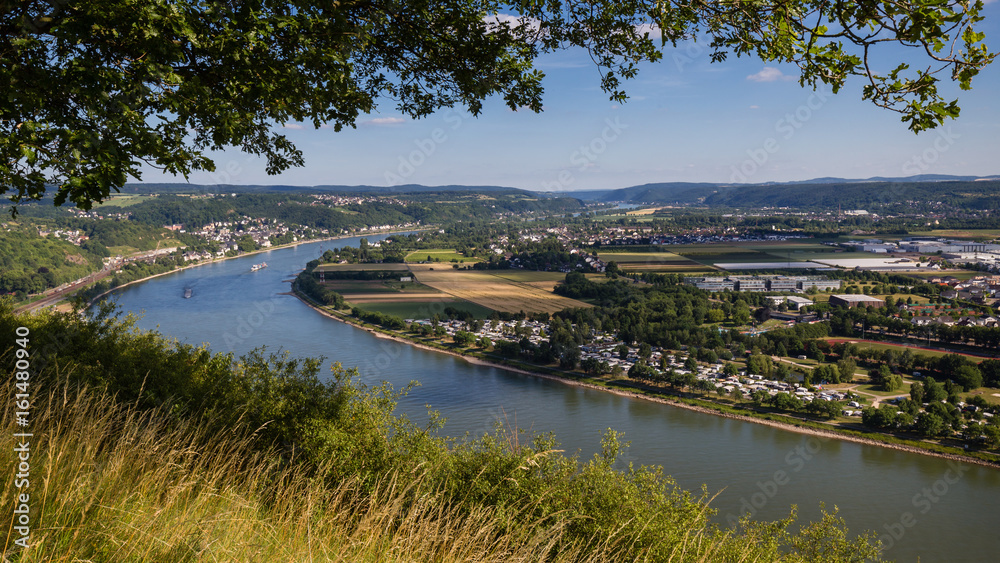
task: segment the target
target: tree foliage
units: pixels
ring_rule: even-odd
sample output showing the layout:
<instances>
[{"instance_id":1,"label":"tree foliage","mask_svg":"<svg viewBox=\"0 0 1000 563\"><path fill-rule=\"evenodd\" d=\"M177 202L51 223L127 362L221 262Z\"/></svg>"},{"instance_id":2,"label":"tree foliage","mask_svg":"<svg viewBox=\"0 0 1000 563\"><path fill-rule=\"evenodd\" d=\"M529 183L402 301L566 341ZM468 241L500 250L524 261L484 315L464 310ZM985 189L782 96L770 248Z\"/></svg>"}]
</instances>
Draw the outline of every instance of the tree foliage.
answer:
<instances>
[{"instance_id":1,"label":"tree foliage","mask_svg":"<svg viewBox=\"0 0 1000 563\"><path fill-rule=\"evenodd\" d=\"M541 54L571 47L586 49L600 71L600 85L615 101L627 98L620 80L635 77L641 63L662 58L655 36L664 44L707 37L715 62L731 53L799 65L802 86L831 85L836 93L852 75L867 80L862 97L899 112L916 132L958 115L956 102L945 102L937 90L938 73L945 72L964 89L992 58L975 26L981 19L981 2L922 0L863 2L796 1L779 3L561 2L433 0L316 3L263 0L236 3L191 1L57 0L48 2L0 2L0 80L8 94L0 104L0 182L16 202L39 198L53 185L56 205L69 201L85 210L140 173L144 162L174 174L216 169L210 152L232 146L264 158L270 175L304 163L301 151L274 126L291 122L348 127L389 99L403 115L419 118L441 108L461 105L478 115L486 98L500 95L508 107L542 110L542 73L532 65ZM931 62L911 72L908 65L872 59L881 42L909 46ZM891 68L882 75L871 68Z\"/></svg>"}]
</instances>

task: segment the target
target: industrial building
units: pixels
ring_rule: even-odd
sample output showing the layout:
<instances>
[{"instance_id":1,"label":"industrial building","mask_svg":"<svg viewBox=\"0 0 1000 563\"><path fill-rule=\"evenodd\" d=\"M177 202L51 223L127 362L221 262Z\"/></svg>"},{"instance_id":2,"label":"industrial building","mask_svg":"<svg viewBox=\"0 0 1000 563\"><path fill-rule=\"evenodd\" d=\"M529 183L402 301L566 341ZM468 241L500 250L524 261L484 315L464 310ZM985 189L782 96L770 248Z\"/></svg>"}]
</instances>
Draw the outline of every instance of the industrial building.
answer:
<instances>
[{"instance_id":1,"label":"industrial building","mask_svg":"<svg viewBox=\"0 0 1000 563\"><path fill-rule=\"evenodd\" d=\"M883 307L885 303L884 300L877 298L865 295L847 294L849 295L831 295L829 302L832 306L844 306L850 308L854 308L859 306L874 307Z\"/></svg>"}]
</instances>

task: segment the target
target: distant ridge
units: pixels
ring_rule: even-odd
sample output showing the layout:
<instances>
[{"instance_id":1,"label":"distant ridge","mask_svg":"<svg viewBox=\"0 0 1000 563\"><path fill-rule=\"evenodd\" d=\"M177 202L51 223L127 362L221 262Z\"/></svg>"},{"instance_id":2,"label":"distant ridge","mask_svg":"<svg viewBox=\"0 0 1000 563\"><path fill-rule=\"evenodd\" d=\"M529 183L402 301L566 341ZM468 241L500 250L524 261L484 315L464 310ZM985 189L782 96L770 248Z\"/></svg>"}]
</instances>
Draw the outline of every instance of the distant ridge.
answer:
<instances>
[{"instance_id":1,"label":"distant ridge","mask_svg":"<svg viewBox=\"0 0 1000 563\"><path fill-rule=\"evenodd\" d=\"M324 185L306 186L282 185L195 184L191 183L129 183L120 192L125 193L190 193L194 192L211 193L250 193L279 192L313 193L324 192L347 193L408 193L462 191L515 193L513 192L535 193L530 191L510 187L486 185L482 186L449 185L445 186L427 186L416 184L409 184L394 186L346 185Z\"/></svg>"},{"instance_id":2,"label":"distant ridge","mask_svg":"<svg viewBox=\"0 0 1000 563\"><path fill-rule=\"evenodd\" d=\"M495 185L454 185L432 186L409 184L395 186L341 185L294 186L288 185L210 185L174 183L126 184L121 193L329 193L390 195L412 193L463 192L525 194L534 197L565 197L594 202L621 202L638 204L685 205L697 204L718 207L733 207L858 208L907 200L921 201L947 199L974 209L997 209L1000 205L1000 175L986 176L969 176L925 174L906 177L875 177L860 179L825 177L799 181L758 183L754 184L673 182L652 183L618 189L576 190L561 192L539 192Z\"/></svg>"}]
</instances>

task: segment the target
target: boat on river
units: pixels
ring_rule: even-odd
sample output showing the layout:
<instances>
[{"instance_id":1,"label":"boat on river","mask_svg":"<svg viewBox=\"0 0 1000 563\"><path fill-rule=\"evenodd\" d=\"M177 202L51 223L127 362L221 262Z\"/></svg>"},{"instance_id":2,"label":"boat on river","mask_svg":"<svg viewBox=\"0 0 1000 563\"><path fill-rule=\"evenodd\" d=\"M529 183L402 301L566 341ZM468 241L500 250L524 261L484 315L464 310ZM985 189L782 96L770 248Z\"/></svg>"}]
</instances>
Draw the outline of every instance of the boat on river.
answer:
<instances>
[{"instance_id":1,"label":"boat on river","mask_svg":"<svg viewBox=\"0 0 1000 563\"><path fill-rule=\"evenodd\" d=\"M253 272L258 271L262 269L267 268L267 264L266 262L262 262L262 263L252 265L251 270Z\"/></svg>"}]
</instances>

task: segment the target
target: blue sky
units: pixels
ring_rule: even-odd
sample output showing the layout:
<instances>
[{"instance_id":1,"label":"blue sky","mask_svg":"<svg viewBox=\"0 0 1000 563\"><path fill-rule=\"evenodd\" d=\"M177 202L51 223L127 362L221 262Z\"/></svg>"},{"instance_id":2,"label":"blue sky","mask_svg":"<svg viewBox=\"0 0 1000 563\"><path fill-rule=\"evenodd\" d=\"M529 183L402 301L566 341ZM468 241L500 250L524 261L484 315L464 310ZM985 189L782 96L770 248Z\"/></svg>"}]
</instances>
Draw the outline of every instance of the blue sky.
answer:
<instances>
[{"instance_id":1,"label":"blue sky","mask_svg":"<svg viewBox=\"0 0 1000 563\"><path fill-rule=\"evenodd\" d=\"M282 130L305 154L306 166L268 177L260 160L235 151L215 155L218 172L192 174L192 183L396 185L403 183L497 185L548 191L619 188L652 182L745 182L792 181L827 176L862 178L874 176L906 176L922 173L988 175L1000 173L1000 61L990 66L973 81L973 90L964 92L949 83L940 85L949 99L958 96L962 116L936 130L916 135L908 131L897 114L861 100L862 81L853 79L836 95L799 87L796 68L745 58L711 64L708 49L691 43L676 49L668 48L661 62L645 66L625 87L631 99L624 104L612 103L599 87L599 73L584 52L562 52L541 58L537 66L545 72L544 112L511 111L498 100L489 100L479 118L451 109L417 121L403 118L388 101L377 114L360 118L357 128L336 132L291 123ZM1000 1L985 6L986 20L979 25L993 51L1000 51ZM897 60L917 62L906 49L884 49L886 67ZM149 182L184 180L148 171L142 179Z\"/></svg>"}]
</instances>

